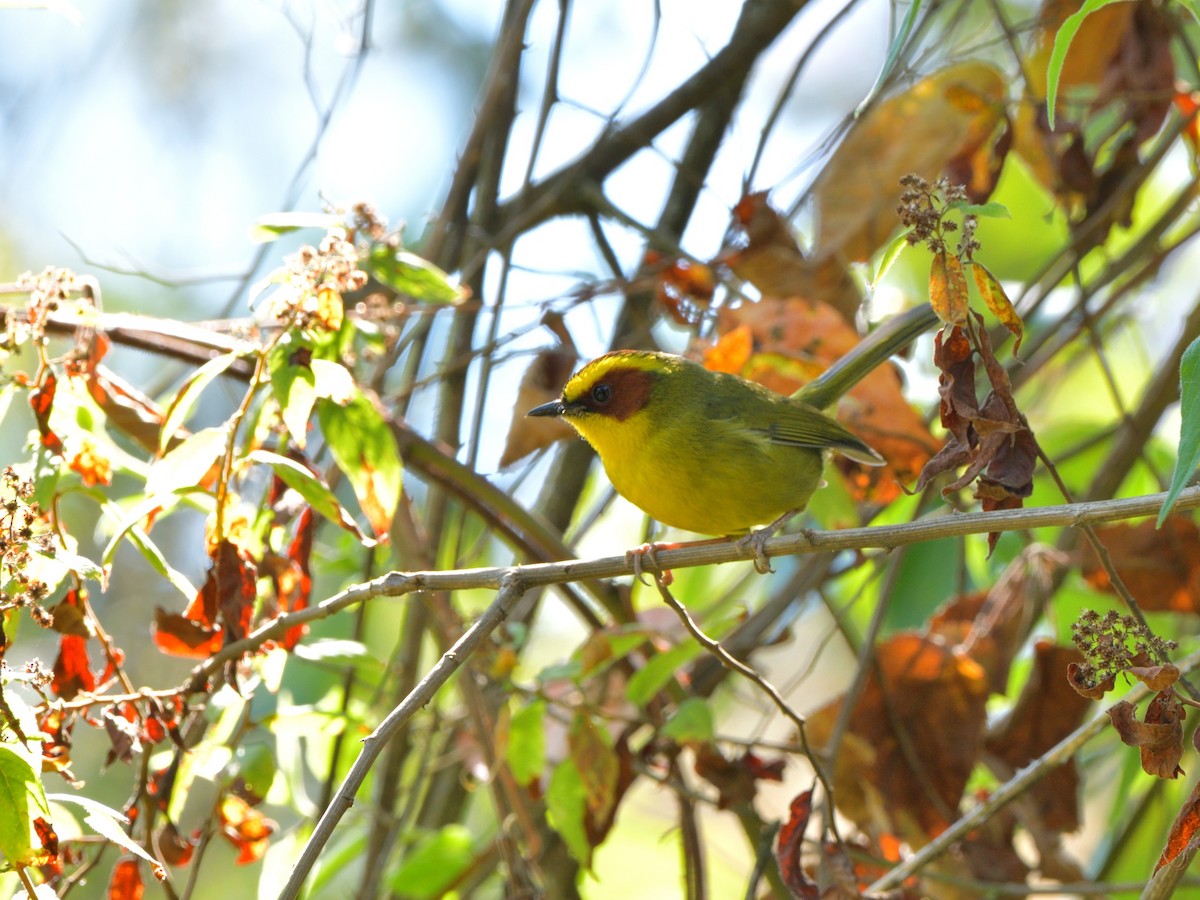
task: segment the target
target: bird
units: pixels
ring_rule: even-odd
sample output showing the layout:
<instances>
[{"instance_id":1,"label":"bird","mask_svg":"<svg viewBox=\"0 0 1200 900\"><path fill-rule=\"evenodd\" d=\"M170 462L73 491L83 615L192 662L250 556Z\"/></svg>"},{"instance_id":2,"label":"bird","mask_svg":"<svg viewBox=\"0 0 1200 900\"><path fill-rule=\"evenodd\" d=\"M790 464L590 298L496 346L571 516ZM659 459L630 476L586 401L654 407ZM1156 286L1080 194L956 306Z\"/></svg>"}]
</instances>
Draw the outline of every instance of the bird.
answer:
<instances>
[{"instance_id":1,"label":"bird","mask_svg":"<svg viewBox=\"0 0 1200 900\"><path fill-rule=\"evenodd\" d=\"M749 534L756 526L770 525L771 530L805 507L821 483L825 459L830 450L871 466L885 463L875 451L824 411L873 369L940 321L927 303L896 316L874 331L820 376L788 397L736 375L712 371L678 355L654 351L616 350L590 361L568 380L559 398L529 410L527 416L555 416L569 423L596 451L615 490L658 522L696 534L732 537ZM756 566L766 565L761 536L755 548ZM654 544L641 549L652 557Z\"/></svg>"}]
</instances>

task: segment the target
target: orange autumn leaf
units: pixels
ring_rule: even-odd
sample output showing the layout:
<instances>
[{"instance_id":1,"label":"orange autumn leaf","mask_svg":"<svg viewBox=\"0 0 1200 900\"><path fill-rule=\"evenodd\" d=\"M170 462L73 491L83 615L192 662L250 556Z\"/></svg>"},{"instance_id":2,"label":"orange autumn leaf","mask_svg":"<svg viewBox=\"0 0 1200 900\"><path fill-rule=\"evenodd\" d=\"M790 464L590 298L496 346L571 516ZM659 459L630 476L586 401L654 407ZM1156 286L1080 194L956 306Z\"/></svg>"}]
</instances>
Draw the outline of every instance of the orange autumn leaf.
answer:
<instances>
[{"instance_id":1,"label":"orange autumn leaf","mask_svg":"<svg viewBox=\"0 0 1200 900\"><path fill-rule=\"evenodd\" d=\"M238 796L230 794L223 798L218 809L218 816L221 826L221 833L240 851L236 862L240 866L260 860L265 853L271 836L278 828L277 824Z\"/></svg>"},{"instance_id":2,"label":"orange autumn leaf","mask_svg":"<svg viewBox=\"0 0 1200 900\"><path fill-rule=\"evenodd\" d=\"M841 811L866 831L882 829L922 843L944 830L957 814L958 804L983 744L988 688L986 672L968 656L936 638L904 631L883 642L877 649L877 665L873 667L854 709L834 770L834 795ZM836 700L809 718L810 739L819 746L825 744L840 713L841 700Z\"/></svg>"},{"instance_id":3,"label":"orange autumn leaf","mask_svg":"<svg viewBox=\"0 0 1200 900\"><path fill-rule=\"evenodd\" d=\"M703 366L712 371L738 374L744 369L753 351L753 338L749 326L742 325L727 332L720 337L715 344L705 350L703 356Z\"/></svg>"},{"instance_id":4,"label":"orange autumn leaf","mask_svg":"<svg viewBox=\"0 0 1200 900\"><path fill-rule=\"evenodd\" d=\"M130 856L119 860L114 866L108 887L108 900L141 900L144 894L144 883L141 875L138 861Z\"/></svg>"},{"instance_id":5,"label":"orange autumn leaf","mask_svg":"<svg viewBox=\"0 0 1200 900\"><path fill-rule=\"evenodd\" d=\"M1171 827L1165 847L1155 867L1155 872L1169 864L1195 840L1200 832L1200 783L1193 787L1189 796L1182 806Z\"/></svg>"},{"instance_id":6,"label":"orange autumn leaf","mask_svg":"<svg viewBox=\"0 0 1200 900\"><path fill-rule=\"evenodd\" d=\"M112 472L111 463L108 458L101 454L91 441L83 440L80 445L80 449L71 460L69 468L79 474L85 486L108 485L112 483Z\"/></svg>"}]
</instances>

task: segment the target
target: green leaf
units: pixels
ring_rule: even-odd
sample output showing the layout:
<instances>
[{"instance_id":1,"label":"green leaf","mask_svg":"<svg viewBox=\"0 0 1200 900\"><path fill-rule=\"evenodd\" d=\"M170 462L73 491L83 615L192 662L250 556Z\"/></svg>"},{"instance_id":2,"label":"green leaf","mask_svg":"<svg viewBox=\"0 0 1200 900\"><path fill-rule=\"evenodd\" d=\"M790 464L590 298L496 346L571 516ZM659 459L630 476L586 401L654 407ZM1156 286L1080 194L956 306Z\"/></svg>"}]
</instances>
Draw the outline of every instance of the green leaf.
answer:
<instances>
[{"instance_id":1,"label":"green leaf","mask_svg":"<svg viewBox=\"0 0 1200 900\"><path fill-rule=\"evenodd\" d=\"M184 383L167 410L162 427L159 433L159 448L161 452L175 435L191 412L204 388L240 358L241 354L229 353L210 360L194 372Z\"/></svg>"},{"instance_id":2,"label":"green leaf","mask_svg":"<svg viewBox=\"0 0 1200 900\"><path fill-rule=\"evenodd\" d=\"M382 414L364 394L358 393L345 407L327 399L321 399L318 404L318 419L327 444L338 466L347 478L377 538L387 532L401 495L402 464L393 432Z\"/></svg>"},{"instance_id":3,"label":"green leaf","mask_svg":"<svg viewBox=\"0 0 1200 900\"><path fill-rule=\"evenodd\" d=\"M559 764L551 775L545 797L548 817L553 827L562 837L570 853L586 868L590 870L592 859L592 849L584 827L584 817L586 810L586 796L582 780L573 762L569 759Z\"/></svg>"},{"instance_id":4,"label":"green leaf","mask_svg":"<svg viewBox=\"0 0 1200 900\"><path fill-rule=\"evenodd\" d=\"M1006 205L995 201L979 204L962 201L957 201L947 204L947 209L956 210L965 215L974 215L979 217L1012 219L1011 213Z\"/></svg>"},{"instance_id":5,"label":"green leaf","mask_svg":"<svg viewBox=\"0 0 1200 900\"><path fill-rule=\"evenodd\" d=\"M447 889L464 873L474 860L475 852L471 833L464 825L450 824L422 840L411 851L390 878L391 889L398 895L415 900L443 897Z\"/></svg>"},{"instance_id":6,"label":"green leaf","mask_svg":"<svg viewBox=\"0 0 1200 900\"><path fill-rule=\"evenodd\" d=\"M904 19L889 46L886 57L874 84L866 96L856 109L854 113L855 119L861 115L884 87L895 68L897 62L914 28L921 10L922 5L921 0L912 0Z\"/></svg>"},{"instance_id":7,"label":"green leaf","mask_svg":"<svg viewBox=\"0 0 1200 900\"><path fill-rule=\"evenodd\" d=\"M1117 2L1128 2L1128 0L1085 0L1080 9L1065 20L1056 35L1054 44L1047 67L1047 114L1048 126L1052 132L1055 127L1055 112L1059 80L1071 44L1087 16L1107 5Z\"/></svg>"},{"instance_id":8,"label":"green leaf","mask_svg":"<svg viewBox=\"0 0 1200 900\"><path fill-rule=\"evenodd\" d=\"M291 459L267 450L259 449L253 451L246 457L247 461L269 465L286 485L299 493L316 512L348 531L369 546L373 546L375 542L364 535L350 516L337 500L331 489L305 466Z\"/></svg>"},{"instance_id":9,"label":"green leaf","mask_svg":"<svg viewBox=\"0 0 1200 900\"><path fill-rule=\"evenodd\" d=\"M629 679L626 689L627 700L640 707L645 706L675 674L676 670L682 667L699 655L703 648L689 640L653 657Z\"/></svg>"},{"instance_id":10,"label":"green leaf","mask_svg":"<svg viewBox=\"0 0 1200 900\"><path fill-rule=\"evenodd\" d=\"M1177 460L1168 494L1157 520L1157 527L1161 527L1200 461L1200 338L1196 338L1186 349L1181 359L1180 369L1181 425Z\"/></svg>"},{"instance_id":11,"label":"green leaf","mask_svg":"<svg viewBox=\"0 0 1200 900\"><path fill-rule=\"evenodd\" d=\"M147 476L145 492L149 496L160 496L184 489L196 489L225 450L229 435L228 425L202 429L192 434L153 464Z\"/></svg>"},{"instance_id":12,"label":"green leaf","mask_svg":"<svg viewBox=\"0 0 1200 900\"><path fill-rule=\"evenodd\" d=\"M678 743L706 743L713 739L715 732L712 710L706 701L698 697L692 697L685 700L660 730L660 735L671 739Z\"/></svg>"},{"instance_id":13,"label":"green leaf","mask_svg":"<svg viewBox=\"0 0 1200 900\"><path fill-rule=\"evenodd\" d=\"M0 811L0 853L12 865L28 865L36 863L42 854L32 828L32 820L39 816L48 818L50 814L40 777L34 765L33 753L18 743L0 743Z\"/></svg>"},{"instance_id":14,"label":"green leaf","mask_svg":"<svg viewBox=\"0 0 1200 900\"><path fill-rule=\"evenodd\" d=\"M323 213L297 211L293 212L279 212L265 215L257 219L251 230L251 239L258 244L271 242L286 234L305 229L318 229L325 230L342 225L345 217L335 213Z\"/></svg>"},{"instance_id":15,"label":"green leaf","mask_svg":"<svg viewBox=\"0 0 1200 900\"><path fill-rule=\"evenodd\" d=\"M393 249L384 245L376 245L363 263L364 269L382 283L419 302L440 303L456 303L464 298L466 292L438 267L416 255L406 251Z\"/></svg>"},{"instance_id":16,"label":"green leaf","mask_svg":"<svg viewBox=\"0 0 1200 900\"><path fill-rule=\"evenodd\" d=\"M545 766L545 741L544 720L547 704L542 700L536 700L512 713L509 727L506 758L515 779L522 785L530 784L540 777Z\"/></svg>"},{"instance_id":17,"label":"green leaf","mask_svg":"<svg viewBox=\"0 0 1200 900\"><path fill-rule=\"evenodd\" d=\"M282 421L298 448L305 449L307 441L307 426L316 397L315 376L310 365L295 361L300 353L311 357L311 346L293 341L284 340L275 347L268 358L268 368L272 394L280 409Z\"/></svg>"},{"instance_id":18,"label":"green leaf","mask_svg":"<svg viewBox=\"0 0 1200 900\"><path fill-rule=\"evenodd\" d=\"M907 238L912 231L911 227L902 230L888 243L879 256L879 261L877 269L870 283L870 287L872 291L876 290L905 249L909 246Z\"/></svg>"}]
</instances>

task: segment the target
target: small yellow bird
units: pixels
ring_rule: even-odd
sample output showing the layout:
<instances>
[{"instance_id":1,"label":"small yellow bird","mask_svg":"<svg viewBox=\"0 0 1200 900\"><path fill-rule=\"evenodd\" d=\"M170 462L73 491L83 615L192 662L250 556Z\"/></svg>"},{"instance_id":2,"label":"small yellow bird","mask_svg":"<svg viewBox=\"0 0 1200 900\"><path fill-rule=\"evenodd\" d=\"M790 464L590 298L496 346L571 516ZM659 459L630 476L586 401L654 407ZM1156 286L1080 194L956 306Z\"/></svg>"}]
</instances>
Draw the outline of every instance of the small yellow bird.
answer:
<instances>
[{"instance_id":1,"label":"small yellow bird","mask_svg":"<svg viewBox=\"0 0 1200 900\"><path fill-rule=\"evenodd\" d=\"M823 411L879 364L939 321L927 304L893 318L872 333L821 376L788 398L735 375L714 372L674 354L618 350L591 361L568 381L559 399L528 410L528 416L559 416L568 422L596 450L616 491L655 519L676 528L707 535L739 535L803 509L821 480L826 449L874 466L884 463L881 456Z\"/></svg>"}]
</instances>

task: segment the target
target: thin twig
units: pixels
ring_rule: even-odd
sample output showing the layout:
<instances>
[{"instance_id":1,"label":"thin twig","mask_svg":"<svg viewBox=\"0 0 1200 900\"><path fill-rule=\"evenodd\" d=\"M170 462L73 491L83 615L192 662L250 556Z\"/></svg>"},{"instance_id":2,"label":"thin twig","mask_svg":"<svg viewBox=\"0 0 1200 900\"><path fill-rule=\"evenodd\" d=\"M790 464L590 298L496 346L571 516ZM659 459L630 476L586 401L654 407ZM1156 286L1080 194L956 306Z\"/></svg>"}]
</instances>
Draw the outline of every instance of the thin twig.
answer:
<instances>
[{"instance_id":1,"label":"thin twig","mask_svg":"<svg viewBox=\"0 0 1200 900\"><path fill-rule=\"evenodd\" d=\"M294 900L325 845L331 838L338 823L353 804L354 798L388 739L418 711L427 704L488 636L506 619L510 610L522 597L527 587L516 572L510 569L503 577L498 595L484 612L405 698L362 743L362 749L341 787L321 817L295 865L287 882L279 896L280 900Z\"/></svg>"},{"instance_id":2,"label":"thin twig","mask_svg":"<svg viewBox=\"0 0 1200 900\"><path fill-rule=\"evenodd\" d=\"M719 659L724 666L748 679L767 695L785 717L791 721L797 729L801 744L827 797L832 801L833 796L832 785L824 773L820 760L808 741L806 719L792 708L773 685L754 669L732 656L716 641L703 632L692 618L689 612L670 592L662 578L657 577L655 583L664 602L675 611L690 634L710 653ZM836 816L827 816L828 827L840 846L842 842L836 826Z\"/></svg>"}]
</instances>

